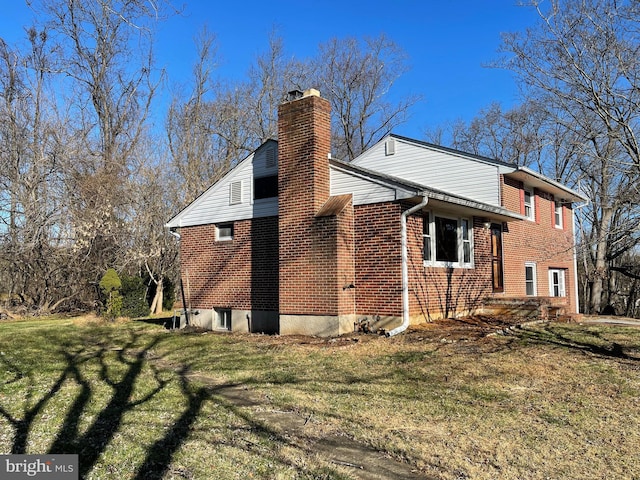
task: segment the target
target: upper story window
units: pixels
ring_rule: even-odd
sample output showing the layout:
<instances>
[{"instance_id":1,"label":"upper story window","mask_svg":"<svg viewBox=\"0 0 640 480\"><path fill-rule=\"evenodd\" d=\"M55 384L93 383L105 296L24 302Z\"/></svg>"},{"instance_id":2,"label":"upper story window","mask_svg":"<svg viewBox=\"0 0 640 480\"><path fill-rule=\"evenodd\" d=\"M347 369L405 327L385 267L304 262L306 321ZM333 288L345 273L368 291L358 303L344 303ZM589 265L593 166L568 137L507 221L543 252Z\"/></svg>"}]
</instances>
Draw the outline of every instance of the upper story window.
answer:
<instances>
[{"instance_id":1,"label":"upper story window","mask_svg":"<svg viewBox=\"0 0 640 480\"><path fill-rule=\"evenodd\" d=\"M423 219L423 257L425 264L442 267L472 267L473 261L473 250L472 227L471 221L466 218L459 218L427 213Z\"/></svg>"},{"instance_id":2,"label":"upper story window","mask_svg":"<svg viewBox=\"0 0 640 480\"><path fill-rule=\"evenodd\" d=\"M276 197L278 196L278 175L265 176L267 177L254 178L254 200Z\"/></svg>"},{"instance_id":3,"label":"upper story window","mask_svg":"<svg viewBox=\"0 0 640 480\"><path fill-rule=\"evenodd\" d=\"M232 221L228 223L223 223L216 225L216 241L222 241L233 240L234 234L234 225Z\"/></svg>"},{"instance_id":4,"label":"upper story window","mask_svg":"<svg viewBox=\"0 0 640 480\"><path fill-rule=\"evenodd\" d=\"M561 202L559 201L555 201L554 204L554 226L559 229L563 229L563 207Z\"/></svg>"},{"instance_id":5,"label":"upper story window","mask_svg":"<svg viewBox=\"0 0 640 480\"><path fill-rule=\"evenodd\" d=\"M525 188L524 191L524 215L529 219L535 221L535 211L534 190Z\"/></svg>"}]
</instances>

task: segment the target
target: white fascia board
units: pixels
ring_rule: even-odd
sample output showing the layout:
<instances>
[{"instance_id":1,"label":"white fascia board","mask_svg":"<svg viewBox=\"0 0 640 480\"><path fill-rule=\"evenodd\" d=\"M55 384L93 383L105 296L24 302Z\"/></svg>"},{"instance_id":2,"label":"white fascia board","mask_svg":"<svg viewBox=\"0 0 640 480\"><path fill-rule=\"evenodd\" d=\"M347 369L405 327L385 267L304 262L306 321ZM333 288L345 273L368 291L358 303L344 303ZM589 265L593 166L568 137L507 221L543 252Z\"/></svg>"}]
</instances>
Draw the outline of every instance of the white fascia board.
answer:
<instances>
[{"instance_id":1,"label":"white fascia board","mask_svg":"<svg viewBox=\"0 0 640 480\"><path fill-rule=\"evenodd\" d=\"M581 193L568 187L529 168L524 166L519 166L509 173L507 174L534 187L549 191L557 196L565 195L570 202L585 202L589 199Z\"/></svg>"},{"instance_id":2,"label":"white fascia board","mask_svg":"<svg viewBox=\"0 0 640 480\"><path fill-rule=\"evenodd\" d=\"M172 229L179 228L183 226L191 226L191 225L182 225L182 219L189 213L212 195L215 195L221 186L227 182L231 182L235 176L241 172L243 165L253 159L255 152L255 150L229 171L221 178L208 188L196 198L180 212L165 224L165 228Z\"/></svg>"}]
</instances>

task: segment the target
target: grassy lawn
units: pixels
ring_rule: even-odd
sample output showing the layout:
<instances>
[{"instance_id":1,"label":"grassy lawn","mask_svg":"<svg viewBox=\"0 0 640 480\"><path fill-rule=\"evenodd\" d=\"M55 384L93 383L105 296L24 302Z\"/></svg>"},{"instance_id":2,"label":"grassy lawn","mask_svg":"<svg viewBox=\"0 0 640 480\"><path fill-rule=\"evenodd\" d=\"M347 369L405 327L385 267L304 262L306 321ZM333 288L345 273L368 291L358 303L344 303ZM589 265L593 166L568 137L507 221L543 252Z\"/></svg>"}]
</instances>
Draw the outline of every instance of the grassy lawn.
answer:
<instances>
[{"instance_id":1,"label":"grassy lawn","mask_svg":"<svg viewBox=\"0 0 640 480\"><path fill-rule=\"evenodd\" d=\"M461 327L459 322L434 323L390 339L371 335L328 340L298 337L245 336L174 332L144 322L103 323L75 318L0 322L0 453L79 453L82 479L141 479L352 478L349 470L314 452L311 439L338 434L387 453L430 478L455 479L550 479L640 478L640 328L567 324L538 325L504 336ZM306 419L303 436L262 421L259 411L294 412ZM239 406L218 393L226 386L241 386L261 398L259 406Z\"/></svg>"}]
</instances>

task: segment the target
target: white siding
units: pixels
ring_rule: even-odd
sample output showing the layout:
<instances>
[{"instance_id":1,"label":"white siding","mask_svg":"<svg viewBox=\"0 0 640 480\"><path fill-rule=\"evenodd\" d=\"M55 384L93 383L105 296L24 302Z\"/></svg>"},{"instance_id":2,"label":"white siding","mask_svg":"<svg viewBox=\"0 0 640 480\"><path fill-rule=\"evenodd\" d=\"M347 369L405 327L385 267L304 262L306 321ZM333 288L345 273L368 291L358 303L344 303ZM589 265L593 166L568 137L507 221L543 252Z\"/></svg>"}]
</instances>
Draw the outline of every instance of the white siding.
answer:
<instances>
[{"instance_id":1,"label":"white siding","mask_svg":"<svg viewBox=\"0 0 640 480\"><path fill-rule=\"evenodd\" d=\"M499 179L499 167L469 157L431 148L425 145L413 144L394 137L395 145L394 154L386 155L385 143L384 139L352 162L356 165L376 171L474 200L496 206L500 206Z\"/></svg>"},{"instance_id":2,"label":"white siding","mask_svg":"<svg viewBox=\"0 0 640 480\"><path fill-rule=\"evenodd\" d=\"M257 201L253 201L253 182L254 174L261 176L277 175L277 165L270 167L266 167L267 149L272 148L278 148L275 142L269 141L241 162L224 177L205 192L166 225L170 227L190 226L269 216L274 216L278 214L278 203L277 198L262 199ZM231 183L241 182L242 194L242 203L231 204L230 199Z\"/></svg>"},{"instance_id":3,"label":"white siding","mask_svg":"<svg viewBox=\"0 0 640 480\"><path fill-rule=\"evenodd\" d=\"M410 192L398 191L392 187L375 182L347 171L340 170L339 168L331 168L330 173L331 184L330 195L353 194L353 204L358 205L391 201L412 196Z\"/></svg>"}]
</instances>

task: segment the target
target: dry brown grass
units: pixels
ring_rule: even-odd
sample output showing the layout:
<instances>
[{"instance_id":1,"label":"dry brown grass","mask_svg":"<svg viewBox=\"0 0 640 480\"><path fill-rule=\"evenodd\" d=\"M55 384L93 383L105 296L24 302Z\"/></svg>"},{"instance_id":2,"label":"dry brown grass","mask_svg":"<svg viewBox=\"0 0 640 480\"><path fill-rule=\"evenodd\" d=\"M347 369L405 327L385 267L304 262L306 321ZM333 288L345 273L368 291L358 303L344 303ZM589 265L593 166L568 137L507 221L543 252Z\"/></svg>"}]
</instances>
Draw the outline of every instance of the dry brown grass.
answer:
<instances>
[{"instance_id":1,"label":"dry brown grass","mask_svg":"<svg viewBox=\"0 0 640 480\"><path fill-rule=\"evenodd\" d=\"M222 335L199 331L169 333L159 327L133 322L112 323L89 317L82 320L11 322L0 324L0 349L2 362L0 400L0 451L6 453L16 442L14 419L27 418L32 422L25 448L29 454L48 450L61 432L67 449L84 448L89 453L101 453L90 466L91 478L125 478L147 461L167 468L162 478L291 478L355 478L353 473L313 451L314 439L336 435L369 446L409 465L431 479L640 479L640 328L568 324L534 325L502 335L489 335L506 327L498 318L434 322L390 339L373 335L351 335L336 339L250 335ZM306 419L302 431L288 434L281 425L264 423L264 412L290 412ZM215 392L220 384L246 389L260 402L253 406L238 406ZM100 440L89 427L100 415L115 422L106 442L89 450L84 440ZM70 373L59 392L51 389L64 369ZM81 421L70 434L66 424L73 425L75 409ZM131 387L131 397L121 397L117 388ZM118 383L134 373L130 385ZM82 397L80 386L92 392ZM28 416L40 404L40 414Z\"/></svg>"},{"instance_id":2,"label":"dry brown grass","mask_svg":"<svg viewBox=\"0 0 640 480\"><path fill-rule=\"evenodd\" d=\"M640 469L640 331L632 329L561 324L532 326L505 336L485 336L497 326L479 322L468 324L448 321L429 325L396 338L358 337L331 342L314 339L253 338L256 348L268 348L274 361L269 381L257 386L287 409L297 409L313 417L319 434L345 433L362 442L410 462L429 475L449 479L635 478Z\"/></svg>"}]
</instances>

